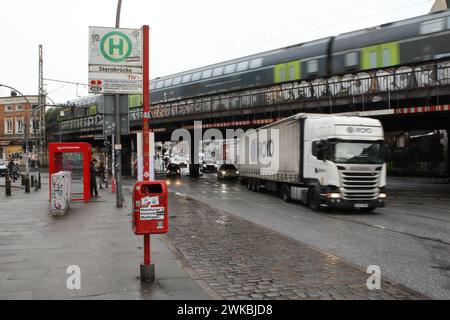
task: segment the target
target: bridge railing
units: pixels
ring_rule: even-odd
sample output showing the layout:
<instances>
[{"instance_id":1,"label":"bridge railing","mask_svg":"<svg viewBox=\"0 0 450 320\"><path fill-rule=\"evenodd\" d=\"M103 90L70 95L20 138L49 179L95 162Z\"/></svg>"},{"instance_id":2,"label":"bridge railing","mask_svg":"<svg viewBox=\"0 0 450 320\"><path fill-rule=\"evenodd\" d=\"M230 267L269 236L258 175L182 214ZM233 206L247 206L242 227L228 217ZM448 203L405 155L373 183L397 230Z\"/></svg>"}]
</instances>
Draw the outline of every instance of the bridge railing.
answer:
<instances>
[{"instance_id":1,"label":"bridge railing","mask_svg":"<svg viewBox=\"0 0 450 320\"><path fill-rule=\"evenodd\" d=\"M287 83L257 89L205 97L188 99L179 101L156 104L151 107L153 118L161 119L194 114L207 114L224 111L230 111L239 109L265 107L296 103L305 103L312 101L331 100L344 97L362 97L363 103L371 103L391 99L390 93L427 88L437 88L450 85L450 61L411 67L405 66L366 72L362 72L312 80ZM103 115L96 115L87 117L64 120L62 124L62 131L68 131L82 129L87 130L103 125ZM130 109L130 121L142 121L142 109L138 107ZM369 97L365 101L364 97Z\"/></svg>"}]
</instances>

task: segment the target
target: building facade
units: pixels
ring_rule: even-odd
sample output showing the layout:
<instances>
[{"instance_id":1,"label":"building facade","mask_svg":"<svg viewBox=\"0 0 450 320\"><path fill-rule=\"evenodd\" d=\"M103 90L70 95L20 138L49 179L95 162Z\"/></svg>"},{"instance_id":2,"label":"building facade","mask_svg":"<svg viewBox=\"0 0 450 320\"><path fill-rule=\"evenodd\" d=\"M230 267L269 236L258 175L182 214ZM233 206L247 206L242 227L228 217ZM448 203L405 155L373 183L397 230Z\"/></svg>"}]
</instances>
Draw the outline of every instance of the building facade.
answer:
<instances>
[{"instance_id":1,"label":"building facade","mask_svg":"<svg viewBox=\"0 0 450 320\"><path fill-rule=\"evenodd\" d=\"M32 106L38 106L38 96L26 96L26 97L30 104L22 97L19 96L13 91L9 97L0 97L0 159L8 159L10 155L14 158L19 158L22 152L22 147L26 139L26 135L28 132L29 141L34 142L34 129L32 111Z\"/></svg>"}]
</instances>

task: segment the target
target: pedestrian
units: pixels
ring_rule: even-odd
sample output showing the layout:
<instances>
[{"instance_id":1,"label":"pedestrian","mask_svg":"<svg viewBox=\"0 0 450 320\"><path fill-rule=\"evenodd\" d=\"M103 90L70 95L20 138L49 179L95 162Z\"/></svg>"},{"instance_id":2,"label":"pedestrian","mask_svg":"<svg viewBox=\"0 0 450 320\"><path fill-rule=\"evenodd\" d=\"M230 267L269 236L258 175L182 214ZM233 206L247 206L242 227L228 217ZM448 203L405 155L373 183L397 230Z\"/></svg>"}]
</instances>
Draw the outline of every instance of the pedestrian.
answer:
<instances>
[{"instance_id":1,"label":"pedestrian","mask_svg":"<svg viewBox=\"0 0 450 320\"><path fill-rule=\"evenodd\" d=\"M97 181L96 183L97 170L96 165L97 161L98 160L94 159L91 161L90 170L90 193L91 197L98 198Z\"/></svg>"},{"instance_id":2,"label":"pedestrian","mask_svg":"<svg viewBox=\"0 0 450 320\"><path fill-rule=\"evenodd\" d=\"M100 189L103 189L103 184L105 181L105 167L102 161L101 161L98 169L98 173L100 185Z\"/></svg>"},{"instance_id":3,"label":"pedestrian","mask_svg":"<svg viewBox=\"0 0 450 320\"><path fill-rule=\"evenodd\" d=\"M17 174L16 165L14 162L12 157L9 158L8 168L9 174L13 181L14 182L16 182L18 178L16 174Z\"/></svg>"}]
</instances>

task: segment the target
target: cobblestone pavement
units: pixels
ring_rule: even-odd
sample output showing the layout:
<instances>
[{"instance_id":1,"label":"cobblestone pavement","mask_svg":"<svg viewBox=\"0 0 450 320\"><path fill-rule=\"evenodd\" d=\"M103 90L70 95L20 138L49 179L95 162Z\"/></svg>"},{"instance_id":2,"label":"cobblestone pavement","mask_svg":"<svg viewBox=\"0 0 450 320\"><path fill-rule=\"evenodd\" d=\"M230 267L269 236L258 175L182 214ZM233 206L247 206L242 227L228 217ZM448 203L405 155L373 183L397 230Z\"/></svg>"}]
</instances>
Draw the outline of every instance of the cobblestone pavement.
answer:
<instances>
[{"instance_id":1,"label":"cobblestone pavement","mask_svg":"<svg viewBox=\"0 0 450 320\"><path fill-rule=\"evenodd\" d=\"M311 248L299 242L216 209L190 198L186 194L171 194L171 228L169 236L174 245L191 266L200 279L205 281L215 292L225 299L339 299L426 299L428 298L407 288L382 279L381 290L368 291L366 284L369 275L362 270L348 264L335 257Z\"/></svg>"}]
</instances>

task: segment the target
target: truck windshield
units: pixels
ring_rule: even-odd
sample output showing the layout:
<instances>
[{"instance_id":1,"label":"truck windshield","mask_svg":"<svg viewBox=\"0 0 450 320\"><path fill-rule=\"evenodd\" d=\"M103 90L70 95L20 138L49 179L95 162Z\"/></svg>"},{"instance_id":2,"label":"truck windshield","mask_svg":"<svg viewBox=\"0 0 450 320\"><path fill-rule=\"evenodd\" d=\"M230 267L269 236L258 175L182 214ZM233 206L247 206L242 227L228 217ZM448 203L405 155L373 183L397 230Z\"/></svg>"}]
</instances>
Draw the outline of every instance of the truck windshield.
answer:
<instances>
[{"instance_id":1,"label":"truck windshield","mask_svg":"<svg viewBox=\"0 0 450 320\"><path fill-rule=\"evenodd\" d=\"M331 161L342 164L383 164L384 162L382 149L383 145L382 142L336 142L331 145Z\"/></svg>"}]
</instances>

